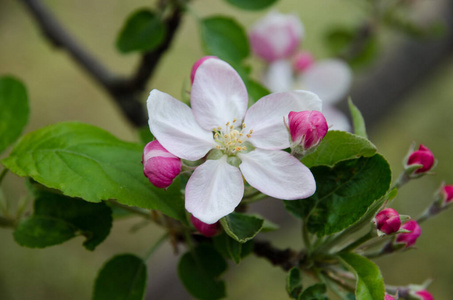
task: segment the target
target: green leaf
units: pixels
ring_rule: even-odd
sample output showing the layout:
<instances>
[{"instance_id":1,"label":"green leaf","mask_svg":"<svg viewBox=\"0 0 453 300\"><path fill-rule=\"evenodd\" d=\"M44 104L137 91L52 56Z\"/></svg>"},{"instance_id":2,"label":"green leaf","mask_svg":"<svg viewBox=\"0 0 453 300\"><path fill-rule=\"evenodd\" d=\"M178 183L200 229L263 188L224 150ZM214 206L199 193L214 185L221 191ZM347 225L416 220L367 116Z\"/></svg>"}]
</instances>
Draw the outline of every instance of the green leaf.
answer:
<instances>
[{"instance_id":1,"label":"green leaf","mask_svg":"<svg viewBox=\"0 0 453 300\"><path fill-rule=\"evenodd\" d=\"M32 216L19 223L14 232L14 239L19 245L31 248L42 248L55 245L60 244L76 236L75 233L77 229L63 220L46 216Z\"/></svg>"},{"instance_id":2,"label":"green leaf","mask_svg":"<svg viewBox=\"0 0 453 300\"><path fill-rule=\"evenodd\" d=\"M213 243L217 251L222 254L222 256L226 258L231 259L237 264L241 261L242 257L242 246L243 244L233 239L224 232L222 234L214 237L213 239Z\"/></svg>"},{"instance_id":3,"label":"green leaf","mask_svg":"<svg viewBox=\"0 0 453 300\"><path fill-rule=\"evenodd\" d=\"M20 223L14 234L17 241L20 245L33 248L37 247L40 248L59 244L78 235L83 235L87 238L83 245L89 250L93 250L99 244L108 236L112 225L112 213L110 208L103 203L88 203L80 199L72 198L60 194L56 191L49 190L34 183L32 188L35 196L34 209L34 215Z\"/></svg>"},{"instance_id":4,"label":"green leaf","mask_svg":"<svg viewBox=\"0 0 453 300\"><path fill-rule=\"evenodd\" d=\"M216 56L219 58L231 63L233 62L239 64L244 58L248 57L250 50L247 36L243 27L232 18L220 16L201 19L201 37L204 49L207 54Z\"/></svg>"},{"instance_id":5,"label":"green leaf","mask_svg":"<svg viewBox=\"0 0 453 300\"><path fill-rule=\"evenodd\" d=\"M52 217L62 220L72 225L79 232L87 238L83 245L89 250L92 250L104 240L110 232L112 224L112 212L110 208L103 203L90 203L86 202L81 199L72 198L59 194L48 191L41 190L36 193L37 196L34 205L34 215Z\"/></svg>"},{"instance_id":6,"label":"green leaf","mask_svg":"<svg viewBox=\"0 0 453 300\"><path fill-rule=\"evenodd\" d=\"M378 267L371 261L366 258L354 253L343 253L338 256L341 258L343 264L354 273L357 281L356 286L356 299L373 300L380 300L384 299L385 295L385 290L383 278Z\"/></svg>"},{"instance_id":7,"label":"green leaf","mask_svg":"<svg viewBox=\"0 0 453 300\"><path fill-rule=\"evenodd\" d=\"M323 166L316 167L311 169L317 184L317 190L315 194L309 198L300 200L285 201L286 209L298 218L308 218L307 222L309 231L313 233L317 233L319 236L332 234L340 231L352 225L359 220L366 212L369 206L386 194L391 181L391 173L390 168L386 160L381 155L377 154L371 157L366 157L342 162L337 164L333 169Z\"/></svg>"},{"instance_id":8,"label":"green leaf","mask_svg":"<svg viewBox=\"0 0 453 300\"><path fill-rule=\"evenodd\" d=\"M29 108L27 92L25 86L18 80L8 76L0 77L0 154L19 137L28 121L29 113Z\"/></svg>"},{"instance_id":9,"label":"green leaf","mask_svg":"<svg viewBox=\"0 0 453 300\"><path fill-rule=\"evenodd\" d=\"M33 132L23 137L13 149L9 157L5 158L2 163L13 172L21 176L27 176L48 187L62 191L67 196L81 198L90 202L99 202L103 200L115 199L119 202L126 205L159 210L165 214L186 223L185 209L179 185L177 180L166 191L153 186L143 174L143 167L141 163L143 146L138 144L123 142L104 130L91 125L75 122L68 122L52 125Z\"/></svg>"},{"instance_id":10,"label":"green leaf","mask_svg":"<svg viewBox=\"0 0 453 300\"><path fill-rule=\"evenodd\" d=\"M351 99L349 97L348 102L348 103L353 122L354 132L356 135L361 137L367 139L367 136L365 122L363 117L361 113L358 108L354 105Z\"/></svg>"},{"instance_id":11,"label":"green leaf","mask_svg":"<svg viewBox=\"0 0 453 300\"><path fill-rule=\"evenodd\" d=\"M369 140L344 131L328 131L328 132L318 147L314 152L307 155L301 160L303 164L310 168L314 166L318 166L323 165L332 167L339 162L355 158L373 156L376 152L376 148Z\"/></svg>"},{"instance_id":12,"label":"green leaf","mask_svg":"<svg viewBox=\"0 0 453 300\"><path fill-rule=\"evenodd\" d=\"M92 300L142 300L144 296L146 286L147 270L145 262L140 258L132 254L122 254L114 257L105 264L100 271L96 280Z\"/></svg>"},{"instance_id":13,"label":"green leaf","mask_svg":"<svg viewBox=\"0 0 453 300\"><path fill-rule=\"evenodd\" d=\"M311 286L304 290L303 292L298 299L299 300L328 300L327 296L325 296L326 290L326 286L323 284L318 283Z\"/></svg>"},{"instance_id":14,"label":"green leaf","mask_svg":"<svg viewBox=\"0 0 453 300\"><path fill-rule=\"evenodd\" d=\"M239 8L246 10L260 10L269 7L274 4L278 0L225 0L229 3Z\"/></svg>"},{"instance_id":15,"label":"green leaf","mask_svg":"<svg viewBox=\"0 0 453 300\"><path fill-rule=\"evenodd\" d=\"M287 277L286 278L286 290L291 299L298 299L300 292L301 294L302 288L302 279L300 270L297 268L292 268L288 273Z\"/></svg>"},{"instance_id":16,"label":"green leaf","mask_svg":"<svg viewBox=\"0 0 453 300\"><path fill-rule=\"evenodd\" d=\"M255 216L238 213L233 212L220 220L223 227L228 235L240 243L244 243L251 239L258 233L263 229L264 220L260 218Z\"/></svg>"},{"instance_id":17,"label":"green leaf","mask_svg":"<svg viewBox=\"0 0 453 300\"><path fill-rule=\"evenodd\" d=\"M135 51L139 51L143 52L152 50L158 47L164 40L166 33L166 28L159 16L158 16L152 11L145 9L140 9L129 16L117 38L116 45L119 51L123 53L127 53Z\"/></svg>"},{"instance_id":18,"label":"green leaf","mask_svg":"<svg viewBox=\"0 0 453 300\"><path fill-rule=\"evenodd\" d=\"M256 102L263 97L270 94L269 90L259 83L251 79L248 79L244 81L247 88L248 94L254 104Z\"/></svg>"},{"instance_id":19,"label":"green leaf","mask_svg":"<svg viewBox=\"0 0 453 300\"><path fill-rule=\"evenodd\" d=\"M198 299L207 300L211 300L220 299L226 296L225 285L223 281L218 280L218 278L227 268L227 264L221 255L210 244L200 244L191 251L185 253L181 258L178 265L178 274L182 282L191 295Z\"/></svg>"}]
</instances>

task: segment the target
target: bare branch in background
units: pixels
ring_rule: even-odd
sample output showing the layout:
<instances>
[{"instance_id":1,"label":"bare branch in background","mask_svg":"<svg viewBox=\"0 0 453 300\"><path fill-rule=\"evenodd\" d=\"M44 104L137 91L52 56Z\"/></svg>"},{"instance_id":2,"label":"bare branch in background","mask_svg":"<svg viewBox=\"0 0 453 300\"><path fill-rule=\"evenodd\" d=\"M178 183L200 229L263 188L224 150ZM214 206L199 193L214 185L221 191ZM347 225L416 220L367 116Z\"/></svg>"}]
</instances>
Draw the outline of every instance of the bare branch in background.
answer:
<instances>
[{"instance_id":1,"label":"bare branch in background","mask_svg":"<svg viewBox=\"0 0 453 300\"><path fill-rule=\"evenodd\" d=\"M120 76L111 72L97 59L85 49L67 32L56 18L40 0L21 0L29 10L40 27L43 33L53 45L60 48L69 53L76 63L80 66L97 82L106 90L121 110L131 124L136 127L140 127L147 124L147 117L145 108L141 101L141 95L145 88L146 84L151 78L158 63L163 55L170 46L176 32L179 26L182 14L180 7L174 7L172 12L165 22L167 29L167 34L164 40L160 46L154 50L144 54L138 67L136 72L129 78Z\"/></svg>"}]
</instances>

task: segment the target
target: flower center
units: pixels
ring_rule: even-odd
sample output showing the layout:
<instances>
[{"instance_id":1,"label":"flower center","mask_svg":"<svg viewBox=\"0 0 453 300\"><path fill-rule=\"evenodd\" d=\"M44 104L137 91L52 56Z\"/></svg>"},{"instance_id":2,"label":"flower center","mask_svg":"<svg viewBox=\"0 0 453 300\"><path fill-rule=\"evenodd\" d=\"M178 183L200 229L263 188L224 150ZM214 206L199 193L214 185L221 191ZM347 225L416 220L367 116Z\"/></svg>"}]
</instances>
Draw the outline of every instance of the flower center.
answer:
<instances>
[{"instance_id":1,"label":"flower center","mask_svg":"<svg viewBox=\"0 0 453 300\"><path fill-rule=\"evenodd\" d=\"M231 122L227 122L224 128L221 127L213 128L214 138L215 142L219 145L215 146L224 153L228 155L234 155L241 151L248 150L244 143L247 139L251 137L253 131L251 128L247 134L245 128L245 123L242 123L241 127L236 126L236 118Z\"/></svg>"}]
</instances>

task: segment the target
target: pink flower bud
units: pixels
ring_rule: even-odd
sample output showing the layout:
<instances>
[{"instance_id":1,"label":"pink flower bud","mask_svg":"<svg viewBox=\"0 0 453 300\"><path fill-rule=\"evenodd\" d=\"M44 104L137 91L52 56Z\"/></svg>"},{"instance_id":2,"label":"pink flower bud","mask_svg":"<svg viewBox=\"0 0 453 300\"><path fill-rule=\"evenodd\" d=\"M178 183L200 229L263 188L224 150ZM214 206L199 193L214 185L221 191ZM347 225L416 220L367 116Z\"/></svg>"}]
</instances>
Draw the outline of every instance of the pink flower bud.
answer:
<instances>
[{"instance_id":1,"label":"pink flower bud","mask_svg":"<svg viewBox=\"0 0 453 300\"><path fill-rule=\"evenodd\" d=\"M453 185L446 185L442 187L441 192L441 193L443 197L443 203L445 204L449 204L453 199Z\"/></svg>"},{"instance_id":2,"label":"pink flower bud","mask_svg":"<svg viewBox=\"0 0 453 300\"><path fill-rule=\"evenodd\" d=\"M415 296L419 298L421 300L434 300L434 297L426 290L422 290L415 292Z\"/></svg>"},{"instance_id":3,"label":"pink flower bud","mask_svg":"<svg viewBox=\"0 0 453 300\"><path fill-rule=\"evenodd\" d=\"M145 175L153 185L159 188L166 188L171 185L174 178L181 172L181 168L182 164L179 158L169 152L156 140L147 144L144 149L142 160L144 167L144 173Z\"/></svg>"},{"instance_id":4,"label":"pink flower bud","mask_svg":"<svg viewBox=\"0 0 453 300\"><path fill-rule=\"evenodd\" d=\"M410 166L415 164L419 164L423 166L419 168L413 173L417 174L424 173L430 170L434 164L434 156L432 152L426 147L424 145L420 145L418 150L415 151L410 154L406 165Z\"/></svg>"},{"instance_id":5,"label":"pink flower bud","mask_svg":"<svg viewBox=\"0 0 453 300\"><path fill-rule=\"evenodd\" d=\"M385 296L384 300L394 300L396 299L392 296L388 294L385 294Z\"/></svg>"},{"instance_id":6,"label":"pink flower bud","mask_svg":"<svg viewBox=\"0 0 453 300\"><path fill-rule=\"evenodd\" d=\"M301 72L305 71L307 69L313 64L314 60L313 56L307 51L304 51L297 54L296 53L294 60L293 67L296 71Z\"/></svg>"},{"instance_id":7,"label":"pink flower bud","mask_svg":"<svg viewBox=\"0 0 453 300\"><path fill-rule=\"evenodd\" d=\"M420 235L421 233L421 229L417 222L414 220L409 220L408 222L404 223L401 227L401 229L405 229L411 232L403 233L399 233L396 238L396 242L405 244L407 248L408 247L412 246Z\"/></svg>"},{"instance_id":8,"label":"pink flower bud","mask_svg":"<svg viewBox=\"0 0 453 300\"><path fill-rule=\"evenodd\" d=\"M291 111L288 116L288 124L291 137L292 140L295 145L300 145L304 151L305 150L315 147L319 144L326 134L328 130L328 126L325 118L321 112L317 111L305 111L297 112Z\"/></svg>"},{"instance_id":9,"label":"pink flower bud","mask_svg":"<svg viewBox=\"0 0 453 300\"><path fill-rule=\"evenodd\" d=\"M394 233L398 231L401 225L401 221L399 215L396 210L395 210L391 208L387 208L382 210L376 215L375 220L377 228L377 229L386 234L390 234Z\"/></svg>"},{"instance_id":10,"label":"pink flower bud","mask_svg":"<svg viewBox=\"0 0 453 300\"><path fill-rule=\"evenodd\" d=\"M254 25L250 33L250 39L252 50L256 55L269 62L288 57L297 49L303 35L303 26L298 17L294 15L286 15L275 12L271 12Z\"/></svg>"},{"instance_id":11,"label":"pink flower bud","mask_svg":"<svg viewBox=\"0 0 453 300\"><path fill-rule=\"evenodd\" d=\"M192 215L191 216L191 221L195 228L203 235L207 237L211 237L217 234L219 230L219 222L217 222L213 224L208 224L201 221Z\"/></svg>"},{"instance_id":12,"label":"pink flower bud","mask_svg":"<svg viewBox=\"0 0 453 300\"><path fill-rule=\"evenodd\" d=\"M215 56L205 56L196 61L192 67L191 72L190 79L191 77L191 82L193 85L194 77L195 79L195 74L199 66L205 61L210 58L218 58Z\"/></svg>"}]
</instances>

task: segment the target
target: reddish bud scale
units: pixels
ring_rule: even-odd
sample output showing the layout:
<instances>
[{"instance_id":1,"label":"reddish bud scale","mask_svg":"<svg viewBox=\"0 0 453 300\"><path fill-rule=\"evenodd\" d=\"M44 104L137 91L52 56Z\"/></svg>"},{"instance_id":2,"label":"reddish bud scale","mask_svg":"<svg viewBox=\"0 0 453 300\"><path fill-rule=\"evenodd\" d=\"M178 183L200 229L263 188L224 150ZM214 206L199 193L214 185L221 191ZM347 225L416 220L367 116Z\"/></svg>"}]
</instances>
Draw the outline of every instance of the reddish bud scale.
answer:
<instances>
[{"instance_id":1,"label":"reddish bud scale","mask_svg":"<svg viewBox=\"0 0 453 300\"><path fill-rule=\"evenodd\" d=\"M399 215L396 210L395 210L391 208L386 208L381 211L376 215L375 220L377 229L386 234L390 234L394 233L398 231L401 225L401 223Z\"/></svg>"},{"instance_id":2,"label":"reddish bud scale","mask_svg":"<svg viewBox=\"0 0 453 300\"><path fill-rule=\"evenodd\" d=\"M327 121L321 112L317 111L307 111L295 112L291 111L288 116L288 123L291 139L295 145L299 145L305 150L309 149L318 145L327 133L328 129Z\"/></svg>"},{"instance_id":3,"label":"reddish bud scale","mask_svg":"<svg viewBox=\"0 0 453 300\"><path fill-rule=\"evenodd\" d=\"M396 242L398 243L402 243L406 245L406 247L409 247L413 245L421 234L421 228L415 220L409 220L409 221L402 225L401 228L409 231L411 232L403 233L399 233L396 238Z\"/></svg>"},{"instance_id":4,"label":"reddish bud scale","mask_svg":"<svg viewBox=\"0 0 453 300\"><path fill-rule=\"evenodd\" d=\"M166 188L170 186L176 176L181 172L181 168L182 164L180 159L166 150L157 140L149 143L145 146L142 159L142 162L144 166L144 174L149 180L152 184L159 188Z\"/></svg>"},{"instance_id":5,"label":"reddish bud scale","mask_svg":"<svg viewBox=\"0 0 453 300\"><path fill-rule=\"evenodd\" d=\"M201 221L192 215L191 216L191 221L195 228L203 235L207 237L211 237L217 234L219 230L219 222L217 222L213 224L208 224Z\"/></svg>"},{"instance_id":6,"label":"reddish bud scale","mask_svg":"<svg viewBox=\"0 0 453 300\"><path fill-rule=\"evenodd\" d=\"M434 156L432 152L426 147L424 145L420 145L418 150L415 151L410 154L408 159L407 161L407 165L410 166L415 164L419 164L423 166L419 168L413 173L417 174L424 173L430 170L434 164Z\"/></svg>"}]
</instances>

